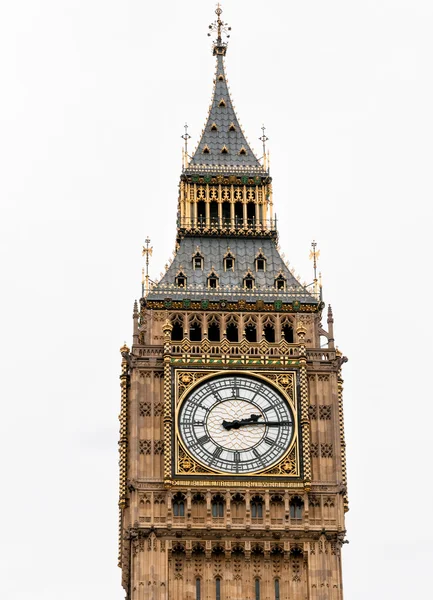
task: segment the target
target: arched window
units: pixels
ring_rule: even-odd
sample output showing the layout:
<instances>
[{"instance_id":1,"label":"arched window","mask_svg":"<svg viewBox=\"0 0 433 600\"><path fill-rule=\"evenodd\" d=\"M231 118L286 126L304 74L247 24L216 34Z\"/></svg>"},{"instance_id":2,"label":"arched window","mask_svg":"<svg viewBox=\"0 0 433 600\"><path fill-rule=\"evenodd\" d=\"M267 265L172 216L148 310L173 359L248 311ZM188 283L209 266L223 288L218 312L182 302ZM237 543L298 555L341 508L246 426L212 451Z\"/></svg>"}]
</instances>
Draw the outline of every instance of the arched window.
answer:
<instances>
[{"instance_id":1,"label":"arched window","mask_svg":"<svg viewBox=\"0 0 433 600\"><path fill-rule=\"evenodd\" d=\"M208 275L207 280L207 287L211 289L215 289L219 287L219 278L217 274L214 269L215 268L212 268Z\"/></svg>"},{"instance_id":2,"label":"arched window","mask_svg":"<svg viewBox=\"0 0 433 600\"><path fill-rule=\"evenodd\" d=\"M260 600L260 581L257 577L255 580L255 600Z\"/></svg>"},{"instance_id":3,"label":"arched window","mask_svg":"<svg viewBox=\"0 0 433 600\"><path fill-rule=\"evenodd\" d=\"M303 503L302 499L296 496L290 500L290 518L293 519L297 520L302 519L303 507Z\"/></svg>"},{"instance_id":4,"label":"arched window","mask_svg":"<svg viewBox=\"0 0 433 600\"><path fill-rule=\"evenodd\" d=\"M203 270L204 266L204 259L198 247L197 246L197 250L192 259L193 269L196 270Z\"/></svg>"},{"instance_id":5,"label":"arched window","mask_svg":"<svg viewBox=\"0 0 433 600\"><path fill-rule=\"evenodd\" d=\"M275 330L273 322L270 319L265 322L263 332L264 330L264 336L266 340L270 343L275 343Z\"/></svg>"},{"instance_id":6,"label":"arched window","mask_svg":"<svg viewBox=\"0 0 433 600\"><path fill-rule=\"evenodd\" d=\"M266 271L266 258L261 249L260 249L255 259L255 268L257 272L261 272Z\"/></svg>"},{"instance_id":7,"label":"arched window","mask_svg":"<svg viewBox=\"0 0 433 600\"><path fill-rule=\"evenodd\" d=\"M274 283L274 285L277 290L282 290L283 292L286 288L286 278L282 275L284 274L280 274L275 278Z\"/></svg>"},{"instance_id":8,"label":"arched window","mask_svg":"<svg viewBox=\"0 0 433 600\"><path fill-rule=\"evenodd\" d=\"M256 207L255 203L251 202L250 201L247 205L247 217L248 225L251 226L255 224L255 217Z\"/></svg>"},{"instance_id":9,"label":"arched window","mask_svg":"<svg viewBox=\"0 0 433 600\"><path fill-rule=\"evenodd\" d=\"M172 325L173 327L171 333L171 340L174 341L181 341L183 338L183 320L181 316L177 315L172 321Z\"/></svg>"},{"instance_id":10,"label":"arched window","mask_svg":"<svg viewBox=\"0 0 433 600\"><path fill-rule=\"evenodd\" d=\"M253 343L257 342L257 331L256 326L254 322L251 321L246 324L245 329L245 334L247 341Z\"/></svg>"},{"instance_id":11,"label":"arched window","mask_svg":"<svg viewBox=\"0 0 433 600\"><path fill-rule=\"evenodd\" d=\"M252 275L250 271L248 271L243 280L243 285L244 289L254 289L255 285L255 279Z\"/></svg>"},{"instance_id":12,"label":"arched window","mask_svg":"<svg viewBox=\"0 0 433 600\"><path fill-rule=\"evenodd\" d=\"M178 493L173 498L172 504L173 514L174 517L184 517L185 515L185 502L184 497L182 494Z\"/></svg>"},{"instance_id":13,"label":"arched window","mask_svg":"<svg viewBox=\"0 0 433 600\"><path fill-rule=\"evenodd\" d=\"M213 497L212 502L212 516L215 518L222 518L224 515L224 503L225 505L224 498L219 494L218 494Z\"/></svg>"},{"instance_id":14,"label":"arched window","mask_svg":"<svg viewBox=\"0 0 433 600\"><path fill-rule=\"evenodd\" d=\"M196 600L201 600L201 582L200 578L196 578Z\"/></svg>"},{"instance_id":15,"label":"arched window","mask_svg":"<svg viewBox=\"0 0 433 600\"><path fill-rule=\"evenodd\" d=\"M220 326L219 321L217 317L212 317L208 323L208 337L209 341L214 342L219 342L220 340Z\"/></svg>"},{"instance_id":16,"label":"arched window","mask_svg":"<svg viewBox=\"0 0 433 600\"><path fill-rule=\"evenodd\" d=\"M210 204L210 224L214 226L218 224L218 202L216 201L211 201Z\"/></svg>"},{"instance_id":17,"label":"arched window","mask_svg":"<svg viewBox=\"0 0 433 600\"><path fill-rule=\"evenodd\" d=\"M275 600L280 600L280 583L279 579L275 579L274 585L275 591Z\"/></svg>"},{"instance_id":18,"label":"arched window","mask_svg":"<svg viewBox=\"0 0 433 600\"><path fill-rule=\"evenodd\" d=\"M206 219L206 204L204 200L199 200L197 203L197 217L199 225L205 225Z\"/></svg>"},{"instance_id":19,"label":"arched window","mask_svg":"<svg viewBox=\"0 0 433 600\"><path fill-rule=\"evenodd\" d=\"M221 600L221 580L220 578L216 578L215 582L216 594L216 600Z\"/></svg>"},{"instance_id":20,"label":"arched window","mask_svg":"<svg viewBox=\"0 0 433 600\"><path fill-rule=\"evenodd\" d=\"M202 337L202 329L201 322L197 316L194 316L190 321L189 337L191 342L197 342L201 341Z\"/></svg>"},{"instance_id":21,"label":"arched window","mask_svg":"<svg viewBox=\"0 0 433 600\"><path fill-rule=\"evenodd\" d=\"M223 224L225 227L229 227L231 223L231 221L230 202L224 201L222 204L222 212Z\"/></svg>"},{"instance_id":22,"label":"arched window","mask_svg":"<svg viewBox=\"0 0 433 600\"><path fill-rule=\"evenodd\" d=\"M183 271L179 271L179 272L176 277L175 280L176 285L181 288L186 288L187 282L187 278Z\"/></svg>"},{"instance_id":23,"label":"arched window","mask_svg":"<svg viewBox=\"0 0 433 600\"><path fill-rule=\"evenodd\" d=\"M237 323L238 322L233 319L227 323L226 330L226 336L228 341L231 342L238 342L239 340L239 336Z\"/></svg>"},{"instance_id":24,"label":"arched window","mask_svg":"<svg viewBox=\"0 0 433 600\"><path fill-rule=\"evenodd\" d=\"M263 501L261 497L260 496L256 496L251 499L251 515L252 519L262 519L263 517Z\"/></svg>"},{"instance_id":25,"label":"arched window","mask_svg":"<svg viewBox=\"0 0 433 600\"><path fill-rule=\"evenodd\" d=\"M285 322L282 326L282 337L289 343L293 343L294 339L293 333L293 329L290 323L289 322Z\"/></svg>"},{"instance_id":26,"label":"arched window","mask_svg":"<svg viewBox=\"0 0 433 600\"><path fill-rule=\"evenodd\" d=\"M230 252L230 248L228 248L228 250L225 256L224 257L224 269L226 272L229 271L234 271L234 267L235 259L234 255Z\"/></svg>"}]
</instances>

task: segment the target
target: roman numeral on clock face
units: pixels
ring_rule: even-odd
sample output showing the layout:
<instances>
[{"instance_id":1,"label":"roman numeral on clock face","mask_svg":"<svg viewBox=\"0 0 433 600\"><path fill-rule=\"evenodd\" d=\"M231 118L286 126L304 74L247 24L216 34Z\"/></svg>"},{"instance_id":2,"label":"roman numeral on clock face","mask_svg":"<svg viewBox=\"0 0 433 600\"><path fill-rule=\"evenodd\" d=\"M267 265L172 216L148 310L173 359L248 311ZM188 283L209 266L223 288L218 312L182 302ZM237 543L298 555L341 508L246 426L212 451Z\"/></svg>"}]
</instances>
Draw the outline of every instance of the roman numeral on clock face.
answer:
<instances>
[{"instance_id":1,"label":"roman numeral on clock face","mask_svg":"<svg viewBox=\"0 0 433 600\"><path fill-rule=\"evenodd\" d=\"M208 435L204 435L196 440L198 441L197 442L202 445L209 441L209 439L210 439Z\"/></svg>"},{"instance_id":2,"label":"roman numeral on clock face","mask_svg":"<svg viewBox=\"0 0 433 600\"><path fill-rule=\"evenodd\" d=\"M220 447L216 447L216 448L213 453L213 455L215 458L219 458L223 451L224 450Z\"/></svg>"},{"instance_id":3,"label":"roman numeral on clock face","mask_svg":"<svg viewBox=\"0 0 433 600\"><path fill-rule=\"evenodd\" d=\"M264 439L264 442L269 445L271 446L274 445L275 442L276 441L266 436Z\"/></svg>"}]
</instances>

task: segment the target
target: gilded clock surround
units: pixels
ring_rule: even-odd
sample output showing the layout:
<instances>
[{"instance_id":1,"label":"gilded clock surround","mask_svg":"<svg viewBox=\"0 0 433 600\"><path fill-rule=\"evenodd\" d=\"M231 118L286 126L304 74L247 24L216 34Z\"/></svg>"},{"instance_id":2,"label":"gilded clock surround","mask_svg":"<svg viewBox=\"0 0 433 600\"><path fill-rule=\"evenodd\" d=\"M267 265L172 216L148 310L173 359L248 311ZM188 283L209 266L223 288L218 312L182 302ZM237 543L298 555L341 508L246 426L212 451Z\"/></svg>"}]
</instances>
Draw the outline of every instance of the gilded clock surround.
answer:
<instances>
[{"instance_id":1,"label":"gilded clock surround","mask_svg":"<svg viewBox=\"0 0 433 600\"><path fill-rule=\"evenodd\" d=\"M228 370L224 371L224 375L240 375L249 376L255 379L261 379L272 385L287 401L293 413L294 419L294 434L288 449L277 463L268 468L264 468L257 472L246 475L232 475L205 467L198 461L194 459L185 447L178 430L177 416L181 405L184 400L199 383L210 380L217 375L221 375L221 371L214 369L187 370L180 368L174 369L173 378L174 387L172 391L173 403L171 408L176 416L174 420L174 426L171 430L171 444L174 448L174 466L172 474L173 479L179 476L209 477L216 476L229 479L247 479L259 477L276 478L284 477L292 479L301 477L301 464L299 452L298 407L296 371L277 371L273 372L244 370L240 371Z\"/></svg>"}]
</instances>

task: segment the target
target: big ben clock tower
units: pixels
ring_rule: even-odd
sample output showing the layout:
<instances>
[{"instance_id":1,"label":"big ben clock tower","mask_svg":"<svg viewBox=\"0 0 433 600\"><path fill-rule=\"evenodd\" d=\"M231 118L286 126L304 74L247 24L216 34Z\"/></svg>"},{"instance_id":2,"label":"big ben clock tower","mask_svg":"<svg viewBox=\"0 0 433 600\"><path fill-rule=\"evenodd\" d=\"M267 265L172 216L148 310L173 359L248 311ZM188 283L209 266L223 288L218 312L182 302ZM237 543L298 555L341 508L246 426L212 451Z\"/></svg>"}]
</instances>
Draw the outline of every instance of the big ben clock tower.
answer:
<instances>
[{"instance_id":1,"label":"big ben clock tower","mask_svg":"<svg viewBox=\"0 0 433 600\"><path fill-rule=\"evenodd\" d=\"M126 345L121 349L120 484L119 562L127 600L342 600L341 549L345 534L344 515L347 503L341 367L345 359L334 346L332 308L326 309L327 327L322 326L323 304L318 286L303 287L289 270L278 252L276 222L273 212L272 184L265 155L257 159L242 131L228 91L224 60L228 46L222 39L227 30L218 5L213 52L216 59L213 98L202 136L192 157L185 150L178 205L175 257L159 282L147 287L133 311L133 341L131 351Z\"/></svg>"}]
</instances>

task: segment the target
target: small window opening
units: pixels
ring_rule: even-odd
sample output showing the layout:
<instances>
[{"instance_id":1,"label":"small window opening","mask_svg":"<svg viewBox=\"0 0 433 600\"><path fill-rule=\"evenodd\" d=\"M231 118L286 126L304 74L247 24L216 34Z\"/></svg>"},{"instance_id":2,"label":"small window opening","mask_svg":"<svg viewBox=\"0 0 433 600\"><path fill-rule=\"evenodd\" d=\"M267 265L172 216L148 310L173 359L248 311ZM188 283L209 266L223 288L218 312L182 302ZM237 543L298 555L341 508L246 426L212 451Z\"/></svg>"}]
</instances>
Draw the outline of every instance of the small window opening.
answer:
<instances>
[{"instance_id":1,"label":"small window opening","mask_svg":"<svg viewBox=\"0 0 433 600\"><path fill-rule=\"evenodd\" d=\"M197 215L199 222L204 222L206 217L205 218L206 212L206 205L205 201L201 200L197 202Z\"/></svg>"},{"instance_id":2,"label":"small window opening","mask_svg":"<svg viewBox=\"0 0 433 600\"><path fill-rule=\"evenodd\" d=\"M278 579L275 579L274 588L275 586L275 600L280 600L280 583Z\"/></svg>"},{"instance_id":3,"label":"small window opening","mask_svg":"<svg viewBox=\"0 0 433 600\"><path fill-rule=\"evenodd\" d=\"M241 155L246 155L247 153L246 149L243 147L242 147L239 153Z\"/></svg>"},{"instance_id":4,"label":"small window opening","mask_svg":"<svg viewBox=\"0 0 433 600\"><path fill-rule=\"evenodd\" d=\"M224 154L228 154L228 148L224 145L222 149L221 148L221 153Z\"/></svg>"},{"instance_id":5,"label":"small window opening","mask_svg":"<svg viewBox=\"0 0 433 600\"><path fill-rule=\"evenodd\" d=\"M241 226L243 223L243 206L242 202L237 202L234 204L235 212L235 222L237 226Z\"/></svg>"},{"instance_id":6,"label":"small window opening","mask_svg":"<svg viewBox=\"0 0 433 600\"><path fill-rule=\"evenodd\" d=\"M219 495L218 495L213 498L212 503L212 516L215 518L222 518L224 515L224 499Z\"/></svg>"},{"instance_id":7,"label":"small window opening","mask_svg":"<svg viewBox=\"0 0 433 600\"><path fill-rule=\"evenodd\" d=\"M172 503L173 511L173 516L177 517L181 517L185 516L185 504L184 499L181 494L176 494L173 499L173 505Z\"/></svg>"},{"instance_id":8,"label":"small window opening","mask_svg":"<svg viewBox=\"0 0 433 600\"><path fill-rule=\"evenodd\" d=\"M201 325L198 321L194 321L190 324L189 337L190 341L194 342L198 342L201 341L202 337L202 330Z\"/></svg>"},{"instance_id":9,"label":"small window opening","mask_svg":"<svg viewBox=\"0 0 433 600\"><path fill-rule=\"evenodd\" d=\"M212 289L216 289L218 286L218 278L214 276L212 276L208 278L208 287Z\"/></svg>"},{"instance_id":10,"label":"small window opening","mask_svg":"<svg viewBox=\"0 0 433 600\"><path fill-rule=\"evenodd\" d=\"M173 323L173 328L171 332L171 340L174 341L181 341L183 338L183 327L181 322L177 321Z\"/></svg>"},{"instance_id":11,"label":"small window opening","mask_svg":"<svg viewBox=\"0 0 433 600\"><path fill-rule=\"evenodd\" d=\"M218 578L215 580L216 594L216 600L221 600L221 582L220 578Z\"/></svg>"},{"instance_id":12,"label":"small window opening","mask_svg":"<svg viewBox=\"0 0 433 600\"><path fill-rule=\"evenodd\" d=\"M254 287L254 278L251 276L246 276L244 279L244 288L247 289L253 289Z\"/></svg>"},{"instance_id":13,"label":"small window opening","mask_svg":"<svg viewBox=\"0 0 433 600\"><path fill-rule=\"evenodd\" d=\"M232 322L227 325L226 332L226 336L228 341L231 342L237 342L239 341L238 328L236 324Z\"/></svg>"},{"instance_id":14,"label":"small window opening","mask_svg":"<svg viewBox=\"0 0 433 600\"><path fill-rule=\"evenodd\" d=\"M218 129L217 125L215 124L217 123L213 123L211 126L211 130L213 131L217 131Z\"/></svg>"},{"instance_id":15,"label":"small window opening","mask_svg":"<svg viewBox=\"0 0 433 600\"><path fill-rule=\"evenodd\" d=\"M229 226L230 224L231 215L230 210L230 203L228 202L223 202L222 205L222 213L223 221L224 225Z\"/></svg>"},{"instance_id":16,"label":"small window opening","mask_svg":"<svg viewBox=\"0 0 433 600\"><path fill-rule=\"evenodd\" d=\"M218 224L218 203L215 201L211 201L210 204L210 218L211 224L215 225Z\"/></svg>"},{"instance_id":17,"label":"small window opening","mask_svg":"<svg viewBox=\"0 0 433 600\"><path fill-rule=\"evenodd\" d=\"M205 154L209 154L210 152L210 150L208 146L206 144L203 149L203 153Z\"/></svg>"},{"instance_id":18,"label":"small window opening","mask_svg":"<svg viewBox=\"0 0 433 600\"><path fill-rule=\"evenodd\" d=\"M253 343L257 342L257 332L256 328L254 324L250 323L245 328L245 334L247 341Z\"/></svg>"},{"instance_id":19,"label":"small window opening","mask_svg":"<svg viewBox=\"0 0 433 600\"><path fill-rule=\"evenodd\" d=\"M286 279L281 275L275 279L275 288L278 290L285 290L286 284Z\"/></svg>"},{"instance_id":20,"label":"small window opening","mask_svg":"<svg viewBox=\"0 0 433 600\"><path fill-rule=\"evenodd\" d=\"M255 222L255 204L250 202L250 203L247 204L247 215L248 223L250 224L254 224Z\"/></svg>"},{"instance_id":21,"label":"small window opening","mask_svg":"<svg viewBox=\"0 0 433 600\"><path fill-rule=\"evenodd\" d=\"M212 322L208 327L208 337L209 341L214 342L219 342L220 340L220 328L218 323L216 322Z\"/></svg>"},{"instance_id":22,"label":"small window opening","mask_svg":"<svg viewBox=\"0 0 433 600\"><path fill-rule=\"evenodd\" d=\"M196 578L196 600L201 600L201 582L200 578Z\"/></svg>"},{"instance_id":23,"label":"small window opening","mask_svg":"<svg viewBox=\"0 0 433 600\"><path fill-rule=\"evenodd\" d=\"M256 578L255 581L255 600L260 600L260 580Z\"/></svg>"},{"instance_id":24,"label":"small window opening","mask_svg":"<svg viewBox=\"0 0 433 600\"><path fill-rule=\"evenodd\" d=\"M293 343L294 339L293 335L293 331L292 327L288 324L287 323L283 325L282 330L283 336L285 340L289 343Z\"/></svg>"},{"instance_id":25,"label":"small window opening","mask_svg":"<svg viewBox=\"0 0 433 600\"><path fill-rule=\"evenodd\" d=\"M224 99L222 97L221 100L219 102L218 106L221 107L226 107L226 103Z\"/></svg>"},{"instance_id":26,"label":"small window opening","mask_svg":"<svg viewBox=\"0 0 433 600\"><path fill-rule=\"evenodd\" d=\"M303 503L301 499L297 497L294 497L290 502L290 518L293 519L302 519L303 505Z\"/></svg>"},{"instance_id":27,"label":"small window opening","mask_svg":"<svg viewBox=\"0 0 433 600\"><path fill-rule=\"evenodd\" d=\"M251 502L251 517L254 519L259 519L263 518L263 503L261 498L253 498Z\"/></svg>"},{"instance_id":28,"label":"small window opening","mask_svg":"<svg viewBox=\"0 0 433 600\"><path fill-rule=\"evenodd\" d=\"M234 269L234 259L231 257L226 257L225 260L225 271L233 271Z\"/></svg>"},{"instance_id":29,"label":"small window opening","mask_svg":"<svg viewBox=\"0 0 433 600\"><path fill-rule=\"evenodd\" d=\"M203 258L200 256L195 256L193 260L194 271L195 270L202 270L203 268Z\"/></svg>"},{"instance_id":30,"label":"small window opening","mask_svg":"<svg viewBox=\"0 0 433 600\"><path fill-rule=\"evenodd\" d=\"M275 343L275 330L272 324L269 323L264 326L264 335L267 342L271 343Z\"/></svg>"},{"instance_id":31,"label":"small window opening","mask_svg":"<svg viewBox=\"0 0 433 600\"><path fill-rule=\"evenodd\" d=\"M182 273L179 273L175 279L176 285L181 288L186 288L187 280L186 276Z\"/></svg>"},{"instance_id":32,"label":"small window opening","mask_svg":"<svg viewBox=\"0 0 433 600\"><path fill-rule=\"evenodd\" d=\"M236 127L235 127L234 123L231 123L229 127L229 131L236 131Z\"/></svg>"},{"instance_id":33,"label":"small window opening","mask_svg":"<svg viewBox=\"0 0 433 600\"><path fill-rule=\"evenodd\" d=\"M220 81L224 81L224 76L221 74L219 74L218 79Z\"/></svg>"}]
</instances>

